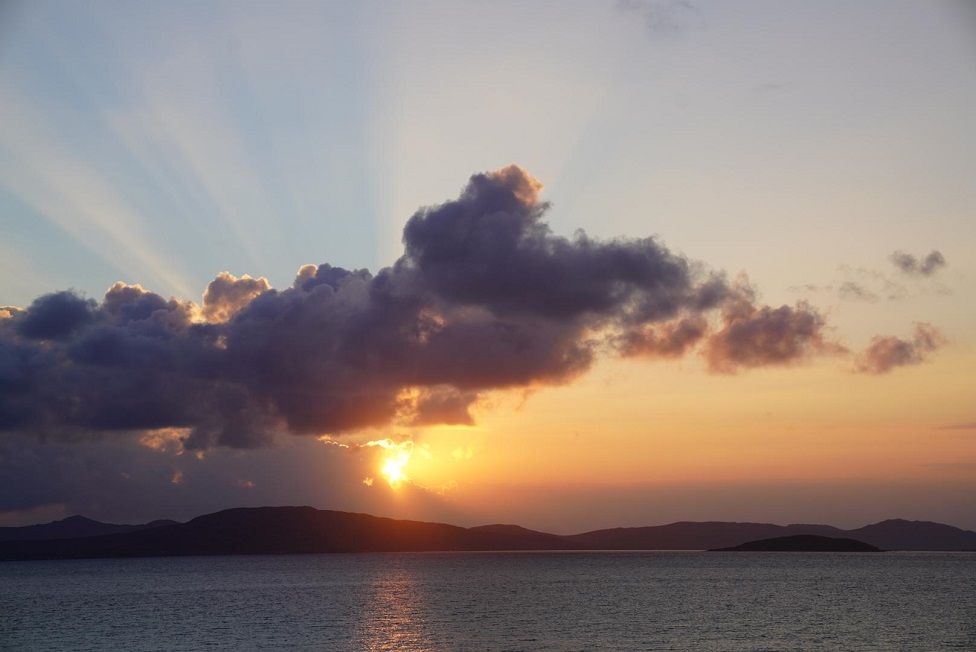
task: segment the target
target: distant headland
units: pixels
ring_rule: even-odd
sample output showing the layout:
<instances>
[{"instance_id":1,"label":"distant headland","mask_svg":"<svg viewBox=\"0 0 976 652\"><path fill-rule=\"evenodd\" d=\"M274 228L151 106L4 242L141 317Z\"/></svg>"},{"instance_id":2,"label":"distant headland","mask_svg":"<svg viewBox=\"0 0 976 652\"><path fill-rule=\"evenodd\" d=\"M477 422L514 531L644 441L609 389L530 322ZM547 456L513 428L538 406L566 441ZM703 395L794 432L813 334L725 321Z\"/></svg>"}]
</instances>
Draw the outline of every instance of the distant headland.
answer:
<instances>
[{"instance_id":1,"label":"distant headland","mask_svg":"<svg viewBox=\"0 0 976 652\"><path fill-rule=\"evenodd\" d=\"M770 538L747 542L737 546L713 549L718 552L765 552L769 551L780 552L881 552L880 548L854 539L846 538L829 537L807 534Z\"/></svg>"},{"instance_id":2,"label":"distant headland","mask_svg":"<svg viewBox=\"0 0 976 652\"><path fill-rule=\"evenodd\" d=\"M976 532L927 521L888 520L847 531L827 525L805 524L781 525L761 523L717 522L680 522L655 526L605 529L571 535L558 535L500 524L466 528L447 524L393 519L364 514L315 509L311 507L262 507L231 509L198 517L184 523L157 521L137 526L108 524L79 517L28 527L0 528L0 560L22 560L205 555L452 551L653 550L817 550L826 551L897 550L970 551L976 548Z\"/></svg>"}]
</instances>

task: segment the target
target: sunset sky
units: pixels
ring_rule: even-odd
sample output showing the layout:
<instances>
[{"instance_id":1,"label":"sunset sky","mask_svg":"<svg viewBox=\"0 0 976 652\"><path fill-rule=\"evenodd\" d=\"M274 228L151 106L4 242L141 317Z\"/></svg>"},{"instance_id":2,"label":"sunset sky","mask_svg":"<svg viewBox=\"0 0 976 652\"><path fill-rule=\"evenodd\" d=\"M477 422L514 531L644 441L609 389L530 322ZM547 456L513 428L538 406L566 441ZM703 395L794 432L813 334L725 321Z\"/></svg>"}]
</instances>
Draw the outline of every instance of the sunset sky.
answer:
<instances>
[{"instance_id":1,"label":"sunset sky","mask_svg":"<svg viewBox=\"0 0 976 652\"><path fill-rule=\"evenodd\" d=\"M850 527L898 516L976 528L976 11L965 1L714 2L670 0L584 2L242 3L6 2L0 11L0 525L34 523L77 513L117 523L188 517L232 506L294 504L470 525L503 521L558 532L692 520L818 522Z\"/></svg>"}]
</instances>

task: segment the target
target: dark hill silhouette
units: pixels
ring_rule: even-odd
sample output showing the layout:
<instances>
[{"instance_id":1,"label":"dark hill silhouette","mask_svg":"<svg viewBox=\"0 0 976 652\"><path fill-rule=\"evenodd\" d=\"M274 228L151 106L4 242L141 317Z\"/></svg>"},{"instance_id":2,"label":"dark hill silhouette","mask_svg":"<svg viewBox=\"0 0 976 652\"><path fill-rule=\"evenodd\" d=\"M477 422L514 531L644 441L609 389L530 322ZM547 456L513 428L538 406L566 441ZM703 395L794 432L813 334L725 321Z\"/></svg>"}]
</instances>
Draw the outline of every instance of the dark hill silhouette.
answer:
<instances>
[{"instance_id":1,"label":"dark hill silhouette","mask_svg":"<svg viewBox=\"0 0 976 652\"><path fill-rule=\"evenodd\" d=\"M976 548L976 533L947 525L928 521L913 521L901 519L891 519L848 531L844 534L887 550L964 550Z\"/></svg>"},{"instance_id":2,"label":"dark hill silhouette","mask_svg":"<svg viewBox=\"0 0 976 652\"><path fill-rule=\"evenodd\" d=\"M310 507L265 507L232 509L195 518L188 522L150 530L86 538L33 541L11 541L0 543L0 559L38 559L235 554L262 554L356 552L510 550L555 549L560 547L560 537L523 529L465 528L444 524L389 519L369 515L315 509Z\"/></svg>"},{"instance_id":3,"label":"dark hill silhouette","mask_svg":"<svg viewBox=\"0 0 976 652\"><path fill-rule=\"evenodd\" d=\"M782 537L778 537L747 542L733 547L719 548L714 551L746 552L755 551L807 552L880 552L879 548L863 542L848 538L827 537L816 535L803 534Z\"/></svg>"},{"instance_id":4,"label":"dark hill silhouette","mask_svg":"<svg viewBox=\"0 0 976 652\"><path fill-rule=\"evenodd\" d=\"M59 539L66 538L80 538L128 532L173 525L178 522L169 520L159 520L144 524L132 525L103 523L81 516L72 516L64 519L47 523L20 527L0 527L0 541L33 540Z\"/></svg>"},{"instance_id":5,"label":"dark hill silhouette","mask_svg":"<svg viewBox=\"0 0 976 652\"><path fill-rule=\"evenodd\" d=\"M925 521L912 521L892 519L851 530L844 530L832 526L815 524L793 524L784 526L758 523L707 522L681 522L658 526L601 530L565 537L576 546L587 549L648 549L671 550L680 549L693 550L722 548L736 546L748 541L804 534L832 537L846 537L865 542L885 550L946 550L957 551L970 550L976 547L976 533L947 525Z\"/></svg>"},{"instance_id":6,"label":"dark hill silhouette","mask_svg":"<svg viewBox=\"0 0 976 652\"><path fill-rule=\"evenodd\" d=\"M528 549L529 545L538 549L562 549L568 546L566 537L532 530L517 525L501 524L493 524L468 528L468 531L477 535L487 535L505 537L512 541L518 541Z\"/></svg>"},{"instance_id":7,"label":"dark hill silhouette","mask_svg":"<svg viewBox=\"0 0 976 652\"><path fill-rule=\"evenodd\" d=\"M152 556L423 551L578 550L702 550L732 547L757 540L804 535L837 538L851 538L890 550L969 550L976 547L976 533L936 523L892 520L849 531L823 525L798 524L783 526L759 523L687 522L640 528L618 528L565 536L534 531L514 525L494 525L466 528L445 524L389 519L362 514L314 509L310 507L266 507L232 509L198 517L188 522L153 526L118 526L99 524L108 527L134 527L138 529L93 536L54 539L42 538L0 541L0 560ZM36 532L31 528L8 528Z\"/></svg>"},{"instance_id":8,"label":"dark hill silhouette","mask_svg":"<svg viewBox=\"0 0 976 652\"><path fill-rule=\"evenodd\" d=\"M816 534L827 536L844 533L843 531L827 525L791 525L785 526L757 523L713 522L676 522L668 525L600 530L565 537L580 547L591 549L620 549L699 550L733 546L751 540L794 534Z\"/></svg>"}]
</instances>

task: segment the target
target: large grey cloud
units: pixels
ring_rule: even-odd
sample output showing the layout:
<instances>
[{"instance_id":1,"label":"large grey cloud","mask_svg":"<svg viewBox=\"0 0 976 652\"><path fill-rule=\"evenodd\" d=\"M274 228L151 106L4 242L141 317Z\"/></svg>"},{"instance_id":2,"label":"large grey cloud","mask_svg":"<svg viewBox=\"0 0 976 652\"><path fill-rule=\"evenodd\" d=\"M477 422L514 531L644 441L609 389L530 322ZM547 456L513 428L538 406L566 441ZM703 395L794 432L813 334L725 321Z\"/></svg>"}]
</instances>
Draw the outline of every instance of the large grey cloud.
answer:
<instances>
[{"instance_id":1,"label":"large grey cloud","mask_svg":"<svg viewBox=\"0 0 976 652\"><path fill-rule=\"evenodd\" d=\"M728 371L765 365L785 365L830 348L823 337L824 319L806 303L775 308L758 304L752 290L671 251L655 238L596 240L579 231L572 239L553 234L544 218L549 206L539 198L541 184L520 168L512 166L492 173L473 175L457 199L417 211L403 229L404 254L391 266L375 273L323 265L302 267L290 288L274 289L265 280L221 274L208 286L202 305L163 297L137 286L115 284L99 304L68 290L42 296L24 310L5 309L0 320L0 430L23 432L60 440L168 428L182 429L188 450L221 446L252 448L269 444L273 433L336 434L390 424L471 423L470 408L482 391L565 383L586 371L601 352L676 358L702 342L712 370ZM718 330L709 335L709 315L720 315Z\"/></svg>"}]
</instances>

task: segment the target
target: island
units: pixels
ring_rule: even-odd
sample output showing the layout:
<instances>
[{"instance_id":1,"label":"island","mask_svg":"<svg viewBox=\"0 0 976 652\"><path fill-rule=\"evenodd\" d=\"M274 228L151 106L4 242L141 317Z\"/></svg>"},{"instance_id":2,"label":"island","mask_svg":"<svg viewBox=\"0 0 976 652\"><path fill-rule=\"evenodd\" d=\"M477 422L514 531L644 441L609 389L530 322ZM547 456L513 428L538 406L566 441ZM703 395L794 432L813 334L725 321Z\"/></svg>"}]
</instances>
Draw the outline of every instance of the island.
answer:
<instances>
[{"instance_id":1,"label":"island","mask_svg":"<svg viewBox=\"0 0 976 652\"><path fill-rule=\"evenodd\" d=\"M767 551L788 552L881 552L880 548L854 539L829 537L817 535L804 534L755 540L731 547L713 549L712 551L725 552L763 552Z\"/></svg>"}]
</instances>

